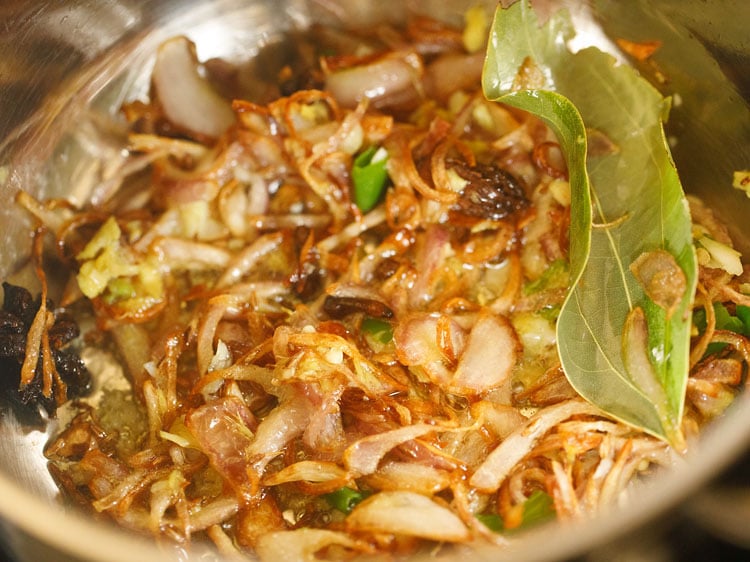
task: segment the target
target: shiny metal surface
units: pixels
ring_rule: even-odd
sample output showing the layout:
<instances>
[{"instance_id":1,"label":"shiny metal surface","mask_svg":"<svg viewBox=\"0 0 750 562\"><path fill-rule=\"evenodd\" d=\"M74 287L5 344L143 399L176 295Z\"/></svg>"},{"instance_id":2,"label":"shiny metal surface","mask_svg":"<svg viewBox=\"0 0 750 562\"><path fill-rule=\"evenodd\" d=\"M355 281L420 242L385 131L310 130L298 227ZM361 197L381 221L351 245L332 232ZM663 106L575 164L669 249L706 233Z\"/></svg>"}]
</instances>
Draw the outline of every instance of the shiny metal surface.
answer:
<instances>
[{"instance_id":1,"label":"shiny metal surface","mask_svg":"<svg viewBox=\"0 0 750 562\"><path fill-rule=\"evenodd\" d=\"M284 29L306 26L311 20L344 20L362 24L381 19L400 20L409 12L423 11L437 17L460 21L461 7L476 3L456 1L280 0L135 0L40 2L5 0L0 6L0 119L0 194L7 203L20 188L45 196L65 195L82 202L108 173L108 162L120 157L121 132L116 116L122 102L146 93L153 51L163 39L181 32L195 40L201 59L217 56L243 61L277 40ZM750 115L746 72L750 46L745 26L750 19L750 4L744 0L703 2L679 0L646 1L593 0L589 3L570 1L584 44L593 43L613 50L615 37L642 40L660 39L664 43L651 62L639 65L639 70L666 94L678 94L667 131L684 185L720 211L745 254L750 254L750 199L730 187L733 170L749 167L750 158ZM62 506L47 471L41 452L50 430L22 426L0 405L0 536L5 536L21 560L55 560L125 560L187 559L187 554L167 549ZM683 465L651 485L637 502L584 524L546 529L543 541L534 533L508 551L488 550L479 554L482 559L553 560L574 556L639 527L704 485L750 443L750 399L745 395L689 455ZM5 279L23 269L28 249L28 222L11 204L0 206L0 278ZM188 559L207 560L211 555L195 551Z\"/></svg>"}]
</instances>

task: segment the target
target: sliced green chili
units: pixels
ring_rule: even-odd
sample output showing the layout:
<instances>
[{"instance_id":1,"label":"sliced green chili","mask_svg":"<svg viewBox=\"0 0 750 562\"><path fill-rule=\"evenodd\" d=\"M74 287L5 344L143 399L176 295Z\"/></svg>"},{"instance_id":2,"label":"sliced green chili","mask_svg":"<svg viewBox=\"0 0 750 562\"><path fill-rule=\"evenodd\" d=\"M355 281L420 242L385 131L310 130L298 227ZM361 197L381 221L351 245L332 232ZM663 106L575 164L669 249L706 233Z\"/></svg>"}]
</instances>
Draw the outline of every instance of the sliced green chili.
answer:
<instances>
[{"instance_id":1,"label":"sliced green chili","mask_svg":"<svg viewBox=\"0 0 750 562\"><path fill-rule=\"evenodd\" d=\"M524 509L522 523L521 527L526 527L538 524L548 520L555 516L554 504L550 495L543 491L539 490L533 491L524 504Z\"/></svg>"},{"instance_id":2,"label":"sliced green chili","mask_svg":"<svg viewBox=\"0 0 750 562\"><path fill-rule=\"evenodd\" d=\"M501 516L495 513L485 514L477 514L476 518L487 527L494 532L511 532L519 529L523 529L547 521L555 516L554 504L550 495L543 491L539 490L534 490L523 505L523 510L522 521L519 527L507 530Z\"/></svg>"},{"instance_id":3,"label":"sliced green chili","mask_svg":"<svg viewBox=\"0 0 750 562\"><path fill-rule=\"evenodd\" d=\"M742 305L736 306L735 311L736 315L732 315L722 303L716 302L713 304L715 319L715 329L730 331L746 336L750 336L750 307ZM693 325L701 334L704 333L707 327L707 321L705 309L701 308L694 311L693 316ZM704 358L720 352L726 348L728 344L721 342L711 342L708 346L704 354Z\"/></svg>"},{"instance_id":4,"label":"sliced green chili","mask_svg":"<svg viewBox=\"0 0 750 562\"><path fill-rule=\"evenodd\" d=\"M354 199L356 204L362 212L367 212L376 206L386 187L388 176L386 168L388 155L384 148L380 148L376 146L371 146L355 158L352 170L352 178L354 189Z\"/></svg>"},{"instance_id":5,"label":"sliced green chili","mask_svg":"<svg viewBox=\"0 0 750 562\"><path fill-rule=\"evenodd\" d=\"M490 530L496 533L500 533L505 530L502 518L497 514L477 514L475 517Z\"/></svg>"},{"instance_id":6,"label":"sliced green chili","mask_svg":"<svg viewBox=\"0 0 750 562\"><path fill-rule=\"evenodd\" d=\"M722 303L716 302L713 305L715 317L715 329L731 331L743 335L750 335L750 307L740 305L736 307L736 316L732 315ZM696 310L693 315L693 323L698 328L699 332L703 333L707 327L707 323L705 310L701 308Z\"/></svg>"},{"instance_id":7,"label":"sliced green chili","mask_svg":"<svg viewBox=\"0 0 750 562\"><path fill-rule=\"evenodd\" d=\"M714 306L716 314L716 325L718 329L731 331L733 332L742 334L744 330L744 325L741 319L730 314L726 307L719 303L715 303Z\"/></svg>"},{"instance_id":8,"label":"sliced green chili","mask_svg":"<svg viewBox=\"0 0 750 562\"><path fill-rule=\"evenodd\" d=\"M567 288L569 283L569 269L568 264L564 259L559 259L552 262L542 275L537 279L524 285L523 290L524 295L530 295L548 289L563 288Z\"/></svg>"},{"instance_id":9,"label":"sliced green chili","mask_svg":"<svg viewBox=\"0 0 750 562\"><path fill-rule=\"evenodd\" d=\"M538 315L547 320L552 322L556 322L561 310L561 305L557 304L558 305L546 305L537 311Z\"/></svg>"},{"instance_id":10,"label":"sliced green chili","mask_svg":"<svg viewBox=\"0 0 750 562\"><path fill-rule=\"evenodd\" d=\"M736 308L736 316L742 321L744 328L744 335L750 335L750 307L743 305L738 305Z\"/></svg>"},{"instance_id":11,"label":"sliced green chili","mask_svg":"<svg viewBox=\"0 0 750 562\"><path fill-rule=\"evenodd\" d=\"M389 322L379 319L368 317L362 320L361 329L364 334L371 337L376 341L382 344L387 344L391 342L393 338L393 328Z\"/></svg>"},{"instance_id":12,"label":"sliced green chili","mask_svg":"<svg viewBox=\"0 0 750 562\"><path fill-rule=\"evenodd\" d=\"M350 513L356 505L362 501L367 496L363 493L350 487L343 487L335 491L324 495L325 500L334 508L344 513Z\"/></svg>"},{"instance_id":13,"label":"sliced green chili","mask_svg":"<svg viewBox=\"0 0 750 562\"><path fill-rule=\"evenodd\" d=\"M114 303L134 297L136 293L134 285L131 279L116 277L118 278L111 279L107 285L107 290L103 298L106 303L110 305L114 304Z\"/></svg>"}]
</instances>

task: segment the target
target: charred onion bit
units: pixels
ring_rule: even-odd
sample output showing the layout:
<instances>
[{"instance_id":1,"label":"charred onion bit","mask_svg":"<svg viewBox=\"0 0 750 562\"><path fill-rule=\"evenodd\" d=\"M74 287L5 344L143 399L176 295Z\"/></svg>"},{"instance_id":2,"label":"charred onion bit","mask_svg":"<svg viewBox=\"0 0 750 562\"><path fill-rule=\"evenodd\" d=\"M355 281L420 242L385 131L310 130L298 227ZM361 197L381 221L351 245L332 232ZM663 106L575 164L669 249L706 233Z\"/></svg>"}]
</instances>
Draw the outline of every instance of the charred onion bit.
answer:
<instances>
[{"instance_id":1,"label":"charred onion bit","mask_svg":"<svg viewBox=\"0 0 750 562\"><path fill-rule=\"evenodd\" d=\"M378 300L372 299L342 296L334 296L330 295L325 298L323 306L327 314L333 318L340 319L349 315L360 312L374 318L392 318L394 315L392 310L386 305Z\"/></svg>"},{"instance_id":2,"label":"charred onion bit","mask_svg":"<svg viewBox=\"0 0 750 562\"><path fill-rule=\"evenodd\" d=\"M306 228L299 228L295 230L295 241L299 247L299 261L297 267L290 277L289 282L291 286L299 297L303 299L311 299L321 291L323 283L323 272L321 269L319 252L312 244L313 240L310 230Z\"/></svg>"},{"instance_id":3,"label":"charred onion bit","mask_svg":"<svg viewBox=\"0 0 750 562\"><path fill-rule=\"evenodd\" d=\"M452 210L456 213L479 219L487 219L495 221L503 220L529 207L529 202L519 181L509 173L494 164L478 164L474 166L469 166L462 162L451 160L449 163L454 171L462 178L468 181Z\"/></svg>"},{"instance_id":4,"label":"charred onion bit","mask_svg":"<svg viewBox=\"0 0 750 562\"><path fill-rule=\"evenodd\" d=\"M40 353L34 377L31 382L21 387L21 370L26 353L27 337L30 328L40 304L39 299L34 300L29 290L3 282L4 298L3 307L0 311L0 388L5 396L33 415L41 405L49 415L54 415L56 407L60 405L62 396L69 398L81 396L89 392L91 379L90 374L80 357L66 346L79 335L78 325L64 312L55 313L54 323L46 332L55 368L59 377L53 377L52 386L45 391L42 354ZM48 301L47 308L53 310L52 303Z\"/></svg>"}]
</instances>

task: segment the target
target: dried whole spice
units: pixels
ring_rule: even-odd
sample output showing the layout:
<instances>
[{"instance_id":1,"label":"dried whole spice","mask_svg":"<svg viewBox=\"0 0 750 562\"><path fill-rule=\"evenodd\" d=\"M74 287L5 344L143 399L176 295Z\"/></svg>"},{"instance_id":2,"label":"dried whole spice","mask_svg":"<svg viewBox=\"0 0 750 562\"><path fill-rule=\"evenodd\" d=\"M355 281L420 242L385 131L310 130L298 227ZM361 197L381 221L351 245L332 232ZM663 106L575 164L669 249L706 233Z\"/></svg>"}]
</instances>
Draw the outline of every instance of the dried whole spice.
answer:
<instances>
[{"instance_id":1,"label":"dried whole spice","mask_svg":"<svg viewBox=\"0 0 750 562\"><path fill-rule=\"evenodd\" d=\"M52 385L45 388L42 354L40 352L33 380L26 384L21 385L21 370L27 351L27 336L40 305L39 299L34 300L28 289L3 282L4 296L3 307L0 311L0 388L5 396L32 415L41 407L49 415L53 417L63 395L68 399L85 395L90 389L92 377L80 357L68 346L79 334L78 324L62 310L54 314L54 323L45 331L57 376L53 378ZM53 310L53 303L48 300L46 309Z\"/></svg>"},{"instance_id":2,"label":"dried whole spice","mask_svg":"<svg viewBox=\"0 0 750 562\"><path fill-rule=\"evenodd\" d=\"M453 207L452 212L470 217L495 221L503 220L513 216L528 208L530 204L519 181L512 174L493 163L470 166L461 161L451 160L449 165L459 176L468 182L462 190L458 199Z\"/></svg>"}]
</instances>

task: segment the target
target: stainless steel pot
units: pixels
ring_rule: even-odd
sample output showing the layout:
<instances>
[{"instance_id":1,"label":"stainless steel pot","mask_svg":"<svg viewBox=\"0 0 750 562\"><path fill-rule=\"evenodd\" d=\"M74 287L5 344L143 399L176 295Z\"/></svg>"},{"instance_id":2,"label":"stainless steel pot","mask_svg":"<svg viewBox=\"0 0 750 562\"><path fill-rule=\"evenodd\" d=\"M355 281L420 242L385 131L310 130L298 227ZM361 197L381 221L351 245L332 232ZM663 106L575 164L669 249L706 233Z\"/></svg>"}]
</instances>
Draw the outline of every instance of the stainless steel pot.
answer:
<instances>
[{"instance_id":1,"label":"stainless steel pot","mask_svg":"<svg viewBox=\"0 0 750 562\"><path fill-rule=\"evenodd\" d=\"M118 156L118 129L110 124L122 101L145 93L154 49L165 38L183 32L196 41L201 59L219 56L234 60L250 59L262 47L279 39L281 31L319 20L342 20L363 24L381 19L399 20L412 11L459 22L462 8L476 2L449 1L285 0L135 0L40 2L5 0L0 7L0 174L3 204L1 211L0 277L6 279L23 267L29 250L28 221L10 202L19 188L44 196L66 195L80 202L107 172L107 159ZM750 200L731 186L732 171L747 168L750 161L750 84L748 78L750 4L744 0L687 1L683 0L595 0L570 3L583 42L596 44L617 54L614 39L622 36L634 41L660 39L664 44L649 63L642 63L638 69L666 94L679 94L667 129L686 190L700 195L726 219L744 255L750 254ZM60 504L41 452L52 428L27 428L2 409L0 421L0 534L20 560L117 560L210 559L213 555L198 550L180 555ZM483 550L478 557L495 560L555 560L579 554L638 529L696 491L744 450L750 441L750 397L744 396L707 433L683 464L645 488L638 501L599 516L596 520L544 529L543 541L534 531L508 550Z\"/></svg>"}]
</instances>

